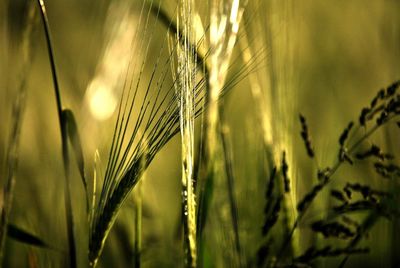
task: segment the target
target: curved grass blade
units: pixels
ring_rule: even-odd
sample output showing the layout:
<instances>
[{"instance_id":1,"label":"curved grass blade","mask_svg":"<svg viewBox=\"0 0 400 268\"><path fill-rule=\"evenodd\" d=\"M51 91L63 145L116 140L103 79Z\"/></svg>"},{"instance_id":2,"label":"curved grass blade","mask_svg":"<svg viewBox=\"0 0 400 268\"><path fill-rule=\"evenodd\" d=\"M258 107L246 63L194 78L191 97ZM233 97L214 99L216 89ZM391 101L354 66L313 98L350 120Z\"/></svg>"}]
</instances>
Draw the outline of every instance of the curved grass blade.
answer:
<instances>
[{"instance_id":1,"label":"curved grass blade","mask_svg":"<svg viewBox=\"0 0 400 268\"><path fill-rule=\"evenodd\" d=\"M50 64L55 95L56 97L57 110L61 135L62 150L62 154L64 167L65 177L64 198L67 226L67 232L69 251L69 265L73 268L77 267L75 237L74 239L73 224L73 218L69 180L69 170L70 166L69 166L68 143L67 126L66 122L63 117L63 111L61 99L61 94L58 82L56 67L52 44L49 25L46 10L45 5L43 0L37 0L44 30L47 47L48 55Z\"/></svg>"},{"instance_id":2,"label":"curved grass blade","mask_svg":"<svg viewBox=\"0 0 400 268\"><path fill-rule=\"evenodd\" d=\"M75 118L73 112L69 109L64 109L62 112L64 122L67 126L67 134L71 143L80 174L85 189L86 197L87 213L89 213L90 205L89 206L88 190L87 181L85 175L85 171L84 160L81 142L79 133Z\"/></svg>"}]
</instances>

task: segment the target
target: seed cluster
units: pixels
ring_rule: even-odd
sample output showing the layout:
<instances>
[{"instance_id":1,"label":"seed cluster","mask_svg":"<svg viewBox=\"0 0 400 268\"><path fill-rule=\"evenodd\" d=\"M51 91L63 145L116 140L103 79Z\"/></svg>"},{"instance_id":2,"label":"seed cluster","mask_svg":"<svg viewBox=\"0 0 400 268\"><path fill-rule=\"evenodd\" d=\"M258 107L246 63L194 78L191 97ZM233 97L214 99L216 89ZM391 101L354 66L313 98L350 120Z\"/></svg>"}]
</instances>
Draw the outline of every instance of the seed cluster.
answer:
<instances>
[{"instance_id":1,"label":"seed cluster","mask_svg":"<svg viewBox=\"0 0 400 268\"><path fill-rule=\"evenodd\" d=\"M389 179L395 178L399 178L400 176L400 167L397 165L392 163L390 164L384 164L380 162L376 162L374 165L375 169L376 172L384 178Z\"/></svg>"},{"instance_id":2,"label":"seed cluster","mask_svg":"<svg viewBox=\"0 0 400 268\"><path fill-rule=\"evenodd\" d=\"M293 259L292 267L311 267L314 259L321 257L348 255L356 253L367 253L368 249L355 248L361 237L367 235L367 231L380 216L390 219L400 216L400 210L392 204L396 203L393 192L388 192L373 188L369 185L347 182L342 189L331 189L330 196L340 203L332 207L331 213L333 217L328 220L316 220L309 226L313 232L322 234L326 238L351 239L347 247L333 249L330 245L318 250L313 245L302 255ZM385 152L375 144L370 145L365 151L353 152L362 144L381 126L400 114L400 94L395 94L400 86L400 81L392 84L385 89L380 90L367 107L363 108L359 117L359 125L367 130L365 134L349 145L353 140L349 141L350 134L356 138L355 122L351 121L338 138L339 147L338 162L334 165L317 171L318 182L298 203L297 208L299 215L296 224L301 219L316 197L326 186L335 172L344 161L354 165L353 158L362 161L374 159L373 166L376 172L384 178L395 179L400 177L400 166L394 163L395 156ZM300 115L301 133L307 152L310 157L314 156L307 124L304 116ZM370 212L369 216L361 224L349 216L356 212ZM366 125L373 122L371 129ZM400 121L396 121L397 126L400 127ZM346 257L342 263L346 263Z\"/></svg>"},{"instance_id":3,"label":"seed cluster","mask_svg":"<svg viewBox=\"0 0 400 268\"><path fill-rule=\"evenodd\" d=\"M286 152L284 151L282 155L282 164L281 166L283 179L284 181L284 187L285 193L291 192L290 191L290 180L288 175L288 171L289 169L288 164L286 158Z\"/></svg>"},{"instance_id":4,"label":"seed cluster","mask_svg":"<svg viewBox=\"0 0 400 268\"><path fill-rule=\"evenodd\" d=\"M277 173L277 169L278 168L274 167L271 173L265 194L266 204L264 208L264 212L265 218L264 223L262 229L262 234L263 236L267 236L273 226L274 226L278 219L279 214L281 207L282 195L280 194L279 193L277 197L274 196L275 188L275 182Z\"/></svg>"},{"instance_id":5,"label":"seed cluster","mask_svg":"<svg viewBox=\"0 0 400 268\"><path fill-rule=\"evenodd\" d=\"M314 155L314 150L312 146L311 139L308 129L308 126L305 118L301 113L299 116L302 130L301 131L301 136L303 140L309 157L313 158L315 154Z\"/></svg>"},{"instance_id":6,"label":"seed cluster","mask_svg":"<svg viewBox=\"0 0 400 268\"><path fill-rule=\"evenodd\" d=\"M358 183L348 183L343 187L342 191L336 189L331 191L331 195L334 199L338 200L341 204L333 207L333 211L338 215L346 216L344 215L347 213L369 211L375 211L381 216L391 219L400 215L400 211L396 208L388 206L389 202L394 202L394 198L393 194L385 191L374 189L370 186ZM350 218L346 217L346 222L351 223L350 220L353 221L353 225L357 224ZM356 199L355 196L356 195L361 198Z\"/></svg>"},{"instance_id":7,"label":"seed cluster","mask_svg":"<svg viewBox=\"0 0 400 268\"><path fill-rule=\"evenodd\" d=\"M329 181L328 178L330 177L326 177L325 179L321 181L316 185L315 185L309 193L307 193L305 197L298 203L297 208L298 212L300 213L305 211L315 198L317 195L324 187L328 182Z\"/></svg>"},{"instance_id":8,"label":"seed cluster","mask_svg":"<svg viewBox=\"0 0 400 268\"><path fill-rule=\"evenodd\" d=\"M375 117L377 126L381 125L391 118L391 116L400 114L400 95L396 93L400 85L400 80L392 84L385 89L381 89L377 94L372 100L369 107L365 107L363 108L359 117L359 121L360 125L365 127L367 122L372 121Z\"/></svg>"},{"instance_id":9,"label":"seed cluster","mask_svg":"<svg viewBox=\"0 0 400 268\"><path fill-rule=\"evenodd\" d=\"M354 123L352 122L350 122L346 128L344 130L340 136L339 141L340 146L339 155L339 161L341 162L346 161L351 164L353 164L353 161L349 155L345 146L346 141L348 138L350 132L353 127Z\"/></svg>"},{"instance_id":10,"label":"seed cluster","mask_svg":"<svg viewBox=\"0 0 400 268\"><path fill-rule=\"evenodd\" d=\"M339 222L326 222L322 220L320 220L313 223L312 222L311 229L315 232L321 233L323 234L325 238L332 237L338 238L341 239L347 239L352 237L356 234L352 230L343 224Z\"/></svg>"},{"instance_id":11,"label":"seed cluster","mask_svg":"<svg viewBox=\"0 0 400 268\"><path fill-rule=\"evenodd\" d=\"M372 144L370 148L367 150L363 152L358 153L355 155L357 159L362 160L363 160L370 157L374 157L379 159L382 161L386 160L386 159L390 160L394 159L394 156L390 154L386 153L383 153L382 149L381 151L381 148L374 144Z\"/></svg>"},{"instance_id":12,"label":"seed cluster","mask_svg":"<svg viewBox=\"0 0 400 268\"><path fill-rule=\"evenodd\" d=\"M266 238L277 221L279 217L279 213L281 208L282 194L275 198L276 186L275 182L277 175L277 168L273 166L266 189L265 193L265 197L266 203L264 207L264 215L265 219L262 228L262 237ZM268 257L271 245L274 242L270 239L268 239L258 248L257 253L257 261L258 267L263 266Z\"/></svg>"}]
</instances>

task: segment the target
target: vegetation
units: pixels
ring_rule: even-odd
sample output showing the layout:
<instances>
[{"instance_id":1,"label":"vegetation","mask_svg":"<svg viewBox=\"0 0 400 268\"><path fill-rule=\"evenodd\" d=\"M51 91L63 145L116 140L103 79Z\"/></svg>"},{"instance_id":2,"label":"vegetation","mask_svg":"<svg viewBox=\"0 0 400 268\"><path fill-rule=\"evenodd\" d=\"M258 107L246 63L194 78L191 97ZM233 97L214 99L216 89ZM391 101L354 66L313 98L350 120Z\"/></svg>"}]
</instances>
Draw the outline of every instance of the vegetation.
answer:
<instances>
[{"instance_id":1,"label":"vegetation","mask_svg":"<svg viewBox=\"0 0 400 268\"><path fill-rule=\"evenodd\" d=\"M0 264L5 267L317 267L398 266L400 173L397 136L400 125L400 52L399 3L307 3L301 5L295 1L231 0L127 1L15 1L7 0L0 3L0 68L1 104L0 158L1 168Z\"/></svg>"}]
</instances>

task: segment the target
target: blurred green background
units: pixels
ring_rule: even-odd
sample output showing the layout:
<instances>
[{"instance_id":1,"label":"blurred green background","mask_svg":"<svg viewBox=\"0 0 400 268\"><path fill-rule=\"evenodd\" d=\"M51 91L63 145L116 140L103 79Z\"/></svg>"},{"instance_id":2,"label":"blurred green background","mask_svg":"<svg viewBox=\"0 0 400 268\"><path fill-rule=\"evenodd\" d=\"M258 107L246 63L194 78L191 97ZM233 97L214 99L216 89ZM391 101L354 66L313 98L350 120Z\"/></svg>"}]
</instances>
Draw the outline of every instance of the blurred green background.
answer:
<instances>
[{"instance_id":1,"label":"blurred green background","mask_svg":"<svg viewBox=\"0 0 400 268\"><path fill-rule=\"evenodd\" d=\"M245 62L244 51L263 51L256 68L227 94L223 102L223 123L229 127L232 137L236 194L238 204L240 237L244 256L251 259L256 253L263 219L264 193L266 179L262 170L262 146L267 130L277 153L285 149L288 154L294 198L300 199L316 181L315 175L316 165L307 158L300 135L299 112L307 117L320 168L331 164L337 157L338 137L350 120L356 120L362 107L368 104L377 90L400 78L400 1L392 0L370 1L338 1L248 0L233 57L238 60L232 66L231 77ZM44 37L36 3L32 3L35 14L31 42L24 48L31 1L15 0L2 0L0 5L0 158L3 172L11 122L11 107L22 81L26 81L26 105L23 120L14 201L10 221L33 232L53 246L56 250L38 249L7 239L5 267L27 267L27 263L37 263L39 267L61 267L65 261L66 242L63 193L64 179L62 167L60 135L50 71ZM106 75L116 89L126 69L124 60L132 54L139 63L144 51L132 51L129 46L132 36L139 24L140 1L53 0L46 3L64 105L72 109L77 118L85 155L87 177L93 178L95 150L99 151L101 166L105 170L116 113L106 120L98 120L91 110L89 85L98 75ZM143 250L142 263L144 267L178 267L183 265L182 243L179 236L180 202L180 139L178 134L159 153L145 174L142 187L143 197ZM370 255L351 258L348 267L395 267L400 237L399 222L380 221L365 243L372 245ZM99 267L128 267L131 260L133 240L133 199L126 202L108 239ZM223 226L214 220L206 232L210 239L208 251L216 267L229 266L229 254L221 254L232 245L218 234ZM343 168L329 187L344 185L348 179L368 182L384 189L389 185L377 177L371 168ZM146 62L144 78L149 77L166 31L164 26L150 18L149 26L154 34L150 43L150 55ZM77 226L85 226L84 192L77 170L73 177L73 207ZM388 152L397 153L399 149L398 129L390 127L385 131L381 131L372 139L387 147ZM82 243L78 245L81 266L85 266L87 229L80 227L75 231ZM327 195L318 197L320 201L302 226L324 212L330 204ZM204 25L209 24L209 5L202 1L195 1ZM162 1L160 5L173 19L177 1ZM305 230L297 236L302 246L317 238ZM318 263L319 267L333 267L337 265L337 259ZM225 204L226 189L217 189L216 196ZM255 98L251 88L257 84L262 94ZM224 214L223 206L210 213ZM110 92L118 98L120 93L117 89ZM136 42L146 37L136 36ZM200 123L195 131L200 134ZM109 53L113 46L116 54ZM117 74L108 74L113 69Z\"/></svg>"}]
</instances>

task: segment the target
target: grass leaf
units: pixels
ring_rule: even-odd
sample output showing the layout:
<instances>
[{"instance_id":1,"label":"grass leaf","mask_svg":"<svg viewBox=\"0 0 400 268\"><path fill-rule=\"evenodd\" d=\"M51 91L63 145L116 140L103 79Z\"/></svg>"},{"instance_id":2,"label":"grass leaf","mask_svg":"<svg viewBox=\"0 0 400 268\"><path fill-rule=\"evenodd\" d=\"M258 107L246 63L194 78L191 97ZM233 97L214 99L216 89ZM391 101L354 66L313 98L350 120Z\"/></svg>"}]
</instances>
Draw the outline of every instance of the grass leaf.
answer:
<instances>
[{"instance_id":1,"label":"grass leaf","mask_svg":"<svg viewBox=\"0 0 400 268\"><path fill-rule=\"evenodd\" d=\"M28 231L24 230L21 228L15 225L10 223L8 226L7 236L12 239L19 242L33 246L44 248L50 248L48 249L52 248L40 238L36 235L33 234Z\"/></svg>"},{"instance_id":2,"label":"grass leaf","mask_svg":"<svg viewBox=\"0 0 400 268\"><path fill-rule=\"evenodd\" d=\"M67 232L69 251L69 259L70 267L77 267L76 252L76 248L74 235L73 230L73 219L71 199L70 192L69 179L69 167L68 146L67 142L68 139L66 131L67 126L63 116L62 102L60 90L57 75L55 60L51 38L50 29L45 6L44 0L37 0L42 21L43 28L45 36L49 61L50 65L53 83L54 91L56 99L58 119L60 127L62 148L62 152L66 182L64 190L64 196L66 216L67 226Z\"/></svg>"},{"instance_id":3,"label":"grass leaf","mask_svg":"<svg viewBox=\"0 0 400 268\"><path fill-rule=\"evenodd\" d=\"M75 157L84 187L85 188L87 208L87 213L89 210L88 189L85 175L85 171L84 160L81 142L79 133L75 118L73 112L69 109L63 109L62 113L63 117L63 120L66 125L67 130L67 134L72 146Z\"/></svg>"}]
</instances>

